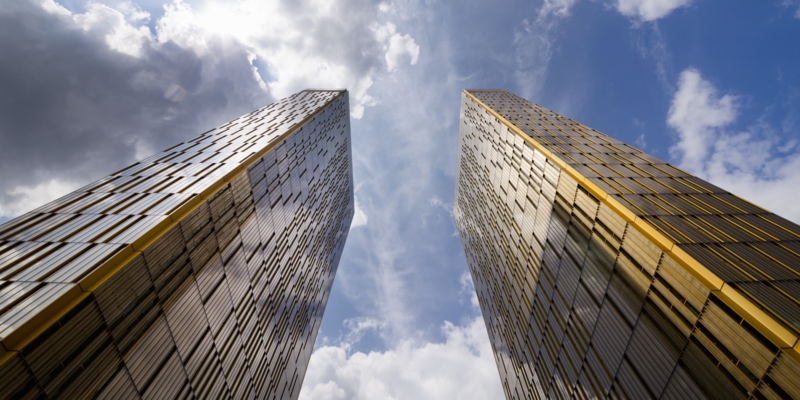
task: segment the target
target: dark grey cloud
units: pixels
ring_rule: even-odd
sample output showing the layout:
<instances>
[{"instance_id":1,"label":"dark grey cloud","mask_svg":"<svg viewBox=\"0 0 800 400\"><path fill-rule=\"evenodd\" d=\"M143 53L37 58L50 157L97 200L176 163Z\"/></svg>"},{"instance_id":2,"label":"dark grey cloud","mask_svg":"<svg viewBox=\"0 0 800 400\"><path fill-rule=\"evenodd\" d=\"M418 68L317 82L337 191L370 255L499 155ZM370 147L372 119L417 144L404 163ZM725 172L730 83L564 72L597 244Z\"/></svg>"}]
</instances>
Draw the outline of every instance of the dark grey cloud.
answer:
<instances>
[{"instance_id":1,"label":"dark grey cloud","mask_svg":"<svg viewBox=\"0 0 800 400\"><path fill-rule=\"evenodd\" d=\"M218 38L208 41L209 53L201 56L172 42L144 41L139 58L110 48L102 30L86 30L67 15L52 14L37 4L19 0L0 7L0 117L0 205L0 215L24 210L12 209L24 194L9 194L17 187L33 187L50 179L79 185L101 177L135 161L137 156L141 157L192 137L207 129L272 102L270 94L260 87L253 74L246 49L235 41Z\"/></svg>"}]
</instances>

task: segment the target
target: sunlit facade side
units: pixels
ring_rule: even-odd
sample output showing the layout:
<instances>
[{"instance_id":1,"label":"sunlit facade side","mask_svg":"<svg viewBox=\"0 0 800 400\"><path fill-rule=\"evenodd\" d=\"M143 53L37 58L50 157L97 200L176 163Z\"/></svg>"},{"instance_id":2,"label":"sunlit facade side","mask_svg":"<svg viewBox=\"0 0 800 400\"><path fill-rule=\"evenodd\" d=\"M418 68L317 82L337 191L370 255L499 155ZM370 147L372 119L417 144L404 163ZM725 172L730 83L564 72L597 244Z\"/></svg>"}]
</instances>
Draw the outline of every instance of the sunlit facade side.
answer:
<instances>
[{"instance_id":1,"label":"sunlit facade side","mask_svg":"<svg viewBox=\"0 0 800 400\"><path fill-rule=\"evenodd\" d=\"M466 90L462 96L454 213L507 399L582 398L769 398L800 398L800 227L626 144L505 91Z\"/></svg>"},{"instance_id":2,"label":"sunlit facade side","mask_svg":"<svg viewBox=\"0 0 800 400\"><path fill-rule=\"evenodd\" d=\"M307 90L253 112L157 154L6 223L0 229L0 398L105 398L112 399L232 398L297 399L354 212L348 95L346 91Z\"/></svg>"}]
</instances>

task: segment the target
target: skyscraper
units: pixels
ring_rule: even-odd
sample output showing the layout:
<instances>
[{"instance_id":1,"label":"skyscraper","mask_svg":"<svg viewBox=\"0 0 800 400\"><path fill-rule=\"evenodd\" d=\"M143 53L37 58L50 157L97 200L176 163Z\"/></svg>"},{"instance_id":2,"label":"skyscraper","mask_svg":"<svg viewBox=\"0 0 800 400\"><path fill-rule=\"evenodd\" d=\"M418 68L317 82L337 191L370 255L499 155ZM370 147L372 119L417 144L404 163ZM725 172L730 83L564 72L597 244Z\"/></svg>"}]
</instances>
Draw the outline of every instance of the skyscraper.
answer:
<instances>
[{"instance_id":1,"label":"skyscraper","mask_svg":"<svg viewBox=\"0 0 800 400\"><path fill-rule=\"evenodd\" d=\"M800 398L800 229L797 225L637 149L505 91L469 90L462 94L455 216L506 395L508 399L577 398L770 398Z\"/></svg>"},{"instance_id":2,"label":"skyscraper","mask_svg":"<svg viewBox=\"0 0 800 400\"><path fill-rule=\"evenodd\" d=\"M348 92L308 90L255 111L148 158L0 226L0 398L256 398L275 399L297 398L353 215L353 195Z\"/></svg>"}]
</instances>

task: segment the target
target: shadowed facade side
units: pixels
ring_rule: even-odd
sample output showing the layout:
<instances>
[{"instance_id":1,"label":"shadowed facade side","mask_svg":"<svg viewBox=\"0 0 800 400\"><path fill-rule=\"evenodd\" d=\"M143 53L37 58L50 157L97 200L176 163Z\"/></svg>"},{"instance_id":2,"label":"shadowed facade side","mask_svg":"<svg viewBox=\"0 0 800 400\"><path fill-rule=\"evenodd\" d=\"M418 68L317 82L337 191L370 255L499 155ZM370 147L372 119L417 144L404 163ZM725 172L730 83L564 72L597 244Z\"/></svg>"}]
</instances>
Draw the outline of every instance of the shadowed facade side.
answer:
<instances>
[{"instance_id":1,"label":"shadowed facade side","mask_svg":"<svg viewBox=\"0 0 800 400\"><path fill-rule=\"evenodd\" d=\"M157 154L6 223L0 229L0 398L297 398L325 308L354 211L348 94L343 90L306 90L246 115Z\"/></svg>"},{"instance_id":2,"label":"shadowed facade side","mask_svg":"<svg viewBox=\"0 0 800 400\"><path fill-rule=\"evenodd\" d=\"M763 399L800 398L800 227L637 149L503 90L465 90L462 96L454 213L507 399L582 398L754 398Z\"/></svg>"}]
</instances>

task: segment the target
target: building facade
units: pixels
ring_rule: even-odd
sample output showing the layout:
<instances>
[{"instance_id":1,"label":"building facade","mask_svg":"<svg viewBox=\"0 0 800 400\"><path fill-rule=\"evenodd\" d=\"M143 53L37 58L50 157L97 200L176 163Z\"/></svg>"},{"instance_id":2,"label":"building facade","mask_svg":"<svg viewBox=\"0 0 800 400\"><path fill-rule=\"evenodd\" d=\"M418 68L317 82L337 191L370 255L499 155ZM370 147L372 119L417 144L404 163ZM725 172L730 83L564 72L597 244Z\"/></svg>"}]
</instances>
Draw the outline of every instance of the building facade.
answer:
<instances>
[{"instance_id":1,"label":"building facade","mask_svg":"<svg viewBox=\"0 0 800 400\"><path fill-rule=\"evenodd\" d=\"M246 115L157 154L6 223L0 229L0 398L106 398L113 399L232 398L297 399L354 212L348 95L346 91L304 91Z\"/></svg>"},{"instance_id":2,"label":"building facade","mask_svg":"<svg viewBox=\"0 0 800 400\"><path fill-rule=\"evenodd\" d=\"M506 396L510 399L576 398L761 399L800 398L800 227L715 186L606 135L504 91L469 90L462 94L459 152L454 213Z\"/></svg>"}]
</instances>

